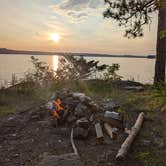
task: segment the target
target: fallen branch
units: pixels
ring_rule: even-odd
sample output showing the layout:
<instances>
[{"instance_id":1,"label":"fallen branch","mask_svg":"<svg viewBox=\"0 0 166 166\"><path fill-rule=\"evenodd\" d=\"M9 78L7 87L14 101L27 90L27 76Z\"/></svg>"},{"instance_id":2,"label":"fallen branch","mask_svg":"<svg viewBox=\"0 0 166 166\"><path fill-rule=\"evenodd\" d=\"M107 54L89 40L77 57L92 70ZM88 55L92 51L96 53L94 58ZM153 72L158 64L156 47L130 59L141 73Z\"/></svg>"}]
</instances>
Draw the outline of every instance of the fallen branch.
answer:
<instances>
[{"instance_id":1,"label":"fallen branch","mask_svg":"<svg viewBox=\"0 0 166 166\"><path fill-rule=\"evenodd\" d=\"M74 143L73 135L74 131L72 127L71 134L71 143L74 153L74 154L79 156L77 149Z\"/></svg>"},{"instance_id":2,"label":"fallen branch","mask_svg":"<svg viewBox=\"0 0 166 166\"><path fill-rule=\"evenodd\" d=\"M121 146L121 147L118 152L116 156L116 160L121 160L125 159L126 154L127 154L130 147L138 133L142 125L144 117L144 113L142 112L141 112L138 117L135 124L132 128L130 133L124 142Z\"/></svg>"}]
</instances>

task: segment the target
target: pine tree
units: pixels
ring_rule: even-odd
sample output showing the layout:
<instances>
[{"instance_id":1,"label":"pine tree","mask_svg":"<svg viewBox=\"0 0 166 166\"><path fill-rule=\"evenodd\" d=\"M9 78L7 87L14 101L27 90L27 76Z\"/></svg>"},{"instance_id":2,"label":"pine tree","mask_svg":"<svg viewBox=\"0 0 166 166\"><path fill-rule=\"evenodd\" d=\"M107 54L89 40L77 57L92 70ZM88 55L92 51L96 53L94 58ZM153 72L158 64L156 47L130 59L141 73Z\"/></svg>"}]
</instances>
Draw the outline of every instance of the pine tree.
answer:
<instances>
[{"instance_id":1,"label":"pine tree","mask_svg":"<svg viewBox=\"0 0 166 166\"><path fill-rule=\"evenodd\" d=\"M165 80L166 50L166 0L105 0L105 3L108 4L108 8L106 10L103 14L105 18L111 18L119 22L119 26L125 26L126 30L125 31L125 37L131 38L142 37L143 35L143 26L147 24L147 25L151 23L151 13L158 11L158 23L157 42L156 53L157 53L156 57L155 74L154 79L154 83L163 83Z\"/></svg>"}]
</instances>

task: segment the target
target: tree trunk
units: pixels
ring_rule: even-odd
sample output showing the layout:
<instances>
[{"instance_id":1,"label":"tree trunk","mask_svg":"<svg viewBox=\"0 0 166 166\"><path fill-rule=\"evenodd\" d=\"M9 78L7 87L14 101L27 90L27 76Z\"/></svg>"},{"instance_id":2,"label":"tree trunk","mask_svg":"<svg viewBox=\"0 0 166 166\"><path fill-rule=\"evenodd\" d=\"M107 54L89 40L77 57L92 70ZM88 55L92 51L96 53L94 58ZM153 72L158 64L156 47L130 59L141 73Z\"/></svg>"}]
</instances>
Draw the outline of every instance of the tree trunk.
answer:
<instances>
[{"instance_id":1,"label":"tree trunk","mask_svg":"<svg viewBox=\"0 0 166 166\"><path fill-rule=\"evenodd\" d=\"M164 3L165 3L165 0L160 0L160 4L161 3L159 8L158 21L158 25L157 42L157 53L156 57L155 72L154 83L164 83L165 81L165 72L166 56L166 35L162 36L161 35L163 31L165 35L166 29L166 7Z\"/></svg>"}]
</instances>

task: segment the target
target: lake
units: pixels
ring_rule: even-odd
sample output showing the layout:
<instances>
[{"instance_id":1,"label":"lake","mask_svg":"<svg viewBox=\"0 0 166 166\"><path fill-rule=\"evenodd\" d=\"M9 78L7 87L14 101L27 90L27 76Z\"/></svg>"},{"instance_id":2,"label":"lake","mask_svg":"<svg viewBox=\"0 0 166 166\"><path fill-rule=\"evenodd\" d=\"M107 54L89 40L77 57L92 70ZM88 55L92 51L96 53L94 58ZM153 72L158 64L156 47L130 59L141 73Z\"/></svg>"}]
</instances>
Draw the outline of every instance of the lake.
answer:
<instances>
[{"instance_id":1,"label":"lake","mask_svg":"<svg viewBox=\"0 0 166 166\"><path fill-rule=\"evenodd\" d=\"M120 64L120 69L117 73L125 78L123 79L133 80L144 83L152 83L153 81L154 73L155 59L137 58L124 58L104 57L86 57L86 59L91 60L96 60L100 62L100 64L104 64L111 65L112 63L116 63ZM33 69L33 67L30 59L31 55L5 55L1 54L0 57L0 84L3 85L7 84L7 82L11 82L12 74L16 74L17 78L21 78L23 77L25 72ZM34 55L41 61L43 61L49 64L50 68L56 70L58 66L58 62L59 56L57 55L52 56L40 55Z\"/></svg>"}]
</instances>

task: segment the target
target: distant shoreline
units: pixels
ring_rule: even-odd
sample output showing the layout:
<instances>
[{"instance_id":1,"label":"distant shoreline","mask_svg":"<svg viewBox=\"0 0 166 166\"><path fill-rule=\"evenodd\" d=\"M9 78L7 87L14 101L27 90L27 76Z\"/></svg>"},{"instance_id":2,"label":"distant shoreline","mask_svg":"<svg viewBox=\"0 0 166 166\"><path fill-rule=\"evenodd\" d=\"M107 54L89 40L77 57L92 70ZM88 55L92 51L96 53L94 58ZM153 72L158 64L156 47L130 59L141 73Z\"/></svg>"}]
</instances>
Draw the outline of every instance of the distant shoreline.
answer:
<instances>
[{"instance_id":1,"label":"distant shoreline","mask_svg":"<svg viewBox=\"0 0 166 166\"><path fill-rule=\"evenodd\" d=\"M122 58L142 58L155 59L155 55L148 55L147 56L139 55L141 56L137 55L118 55L102 54L86 53L73 53L57 52L49 52L37 51L33 51L17 50L13 50L4 48L0 48L0 54L14 54L18 55L22 54L27 55L59 55L64 56L62 55L75 56L91 57L107 57Z\"/></svg>"}]
</instances>

